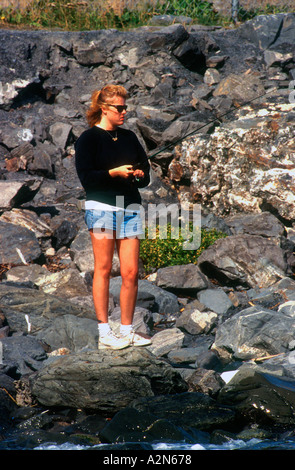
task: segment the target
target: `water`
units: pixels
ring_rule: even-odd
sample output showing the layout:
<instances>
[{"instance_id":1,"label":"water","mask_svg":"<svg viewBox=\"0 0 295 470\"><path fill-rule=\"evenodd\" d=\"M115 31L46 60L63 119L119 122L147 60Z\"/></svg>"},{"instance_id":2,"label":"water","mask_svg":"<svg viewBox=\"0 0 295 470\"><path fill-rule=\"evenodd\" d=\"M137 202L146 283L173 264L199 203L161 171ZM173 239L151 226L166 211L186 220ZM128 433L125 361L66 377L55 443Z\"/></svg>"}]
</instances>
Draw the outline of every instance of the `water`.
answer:
<instances>
[{"instance_id":1,"label":"water","mask_svg":"<svg viewBox=\"0 0 295 470\"><path fill-rule=\"evenodd\" d=\"M152 450L164 452L179 451L187 452L194 451L217 451L246 450L251 451L258 450L262 451L269 450L295 450L295 439L277 440L279 441L269 440L262 440L254 438L247 441L241 440L233 440L221 445L198 443L192 444L180 443L157 443L151 444ZM48 444L43 444L35 448L34 450L55 451L59 450L62 451L77 451L98 450L103 451L110 448L107 444L103 444L92 446L78 445L74 445L70 443L66 443L59 445L52 443L46 443ZM123 451L126 452L126 443ZM120 444L118 444L118 450L120 450ZM132 449L133 442L130 449Z\"/></svg>"}]
</instances>

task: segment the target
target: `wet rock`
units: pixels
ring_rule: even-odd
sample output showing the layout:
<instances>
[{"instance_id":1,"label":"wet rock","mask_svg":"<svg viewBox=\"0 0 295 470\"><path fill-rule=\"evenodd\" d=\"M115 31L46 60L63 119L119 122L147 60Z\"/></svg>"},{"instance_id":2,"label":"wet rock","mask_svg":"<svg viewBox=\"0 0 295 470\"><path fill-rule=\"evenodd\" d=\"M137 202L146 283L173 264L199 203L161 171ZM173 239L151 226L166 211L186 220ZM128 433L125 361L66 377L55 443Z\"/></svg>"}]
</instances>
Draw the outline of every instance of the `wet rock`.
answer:
<instances>
[{"instance_id":1,"label":"wet rock","mask_svg":"<svg viewBox=\"0 0 295 470\"><path fill-rule=\"evenodd\" d=\"M272 426L290 426L294 425L294 416L293 411L295 395L295 383L293 378L281 377L274 374L263 371L250 366L245 366L239 370L231 380L221 389L218 399L219 403L235 405L236 410L240 413L250 422L255 422L261 425Z\"/></svg>"},{"instance_id":2,"label":"wet rock","mask_svg":"<svg viewBox=\"0 0 295 470\"><path fill-rule=\"evenodd\" d=\"M190 440L189 435L168 420L159 419L151 413L138 411L134 408L128 407L123 410L118 412L106 426L101 431L100 436L103 442L115 443L129 441L134 442L138 441L151 442L166 441L164 442L177 441L182 441L189 442Z\"/></svg>"},{"instance_id":3,"label":"wet rock","mask_svg":"<svg viewBox=\"0 0 295 470\"><path fill-rule=\"evenodd\" d=\"M186 392L175 395L154 397L152 399L148 398L138 399L131 404L137 410L151 413L162 419L167 419L186 430L190 430L190 428L195 428L206 431L215 428L221 428L234 422L235 418L235 412L231 408L217 404L212 398L204 394L197 392Z\"/></svg>"}]
</instances>

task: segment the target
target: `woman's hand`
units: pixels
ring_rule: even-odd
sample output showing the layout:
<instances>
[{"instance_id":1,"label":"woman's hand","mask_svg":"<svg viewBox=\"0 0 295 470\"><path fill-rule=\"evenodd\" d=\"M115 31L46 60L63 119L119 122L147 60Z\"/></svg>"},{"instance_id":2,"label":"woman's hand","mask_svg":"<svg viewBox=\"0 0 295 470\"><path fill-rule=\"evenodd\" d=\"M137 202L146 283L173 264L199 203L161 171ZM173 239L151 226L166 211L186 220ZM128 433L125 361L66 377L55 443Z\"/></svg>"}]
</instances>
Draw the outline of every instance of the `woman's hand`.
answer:
<instances>
[{"instance_id":1,"label":"woman's hand","mask_svg":"<svg viewBox=\"0 0 295 470\"><path fill-rule=\"evenodd\" d=\"M137 169L135 170L134 170L133 174L135 178L143 178L144 176L144 172L142 170L138 169Z\"/></svg>"},{"instance_id":2,"label":"woman's hand","mask_svg":"<svg viewBox=\"0 0 295 470\"><path fill-rule=\"evenodd\" d=\"M115 177L117 177L118 176L126 179L131 176L135 173L133 169L132 165L122 165L122 166L114 168L110 170L109 171L110 176ZM137 170L135 171L140 171L138 170Z\"/></svg>"}]
</instances>

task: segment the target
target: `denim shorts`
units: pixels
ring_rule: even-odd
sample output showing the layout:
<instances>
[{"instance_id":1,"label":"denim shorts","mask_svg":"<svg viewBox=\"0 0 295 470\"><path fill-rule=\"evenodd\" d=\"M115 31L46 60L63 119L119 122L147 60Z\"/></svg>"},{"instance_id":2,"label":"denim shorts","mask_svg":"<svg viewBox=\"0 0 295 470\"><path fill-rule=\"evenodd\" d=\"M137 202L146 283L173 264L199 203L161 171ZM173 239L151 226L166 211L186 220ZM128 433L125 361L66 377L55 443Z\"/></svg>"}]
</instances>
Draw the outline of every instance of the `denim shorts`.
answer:
<instances>
[{"instance_id":1,"label":"denim shorts","mask_svg":"<svg viewBox=\"0 0 295 470\"><path fill-rule=\"evenodd\" d=\"M85 221L88 229L98 233L112 232L116 231L115 237L119 239L135 237L142 238L144 234L142 221L140 211L128 211L121 209L115 211L88 209L85 212Z\"/></svg>"}]
</instances>

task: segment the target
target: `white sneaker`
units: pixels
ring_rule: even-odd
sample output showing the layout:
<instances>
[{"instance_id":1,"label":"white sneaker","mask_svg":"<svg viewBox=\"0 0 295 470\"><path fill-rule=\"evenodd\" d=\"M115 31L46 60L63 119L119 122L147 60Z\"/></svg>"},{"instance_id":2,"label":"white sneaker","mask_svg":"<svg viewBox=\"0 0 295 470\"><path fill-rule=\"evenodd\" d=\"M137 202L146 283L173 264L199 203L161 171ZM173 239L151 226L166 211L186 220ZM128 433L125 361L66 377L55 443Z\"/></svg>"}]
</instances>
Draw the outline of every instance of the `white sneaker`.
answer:
<instances>
[{"instance_id":1,"label":"white sneaker","mask_svg":"<svg viewBox=\"0 0 295 470\"><path fill-rule=\"evenodd\" d=\"M130 346L130 342L128 337L119 337L114 334L112 330L110 330L106 335L99 337L98 344L98 349L110 349L117 350L126 348L126 347Z\"/></svg>"},{"instance_id":2,"label":"white sneaker","mask_svg":"<svg viewBox=\"0 0 295 470\"><path fill-rule=\"evenodd\" d=\"M152 343L151 338L147 337L140 333L135 333L135 331L133 330L128 334L124 336L121 335L120 337L123 338L128 338L128 339L130 346L146 346L151 344Z\"/></svg>"}]
</instances>

